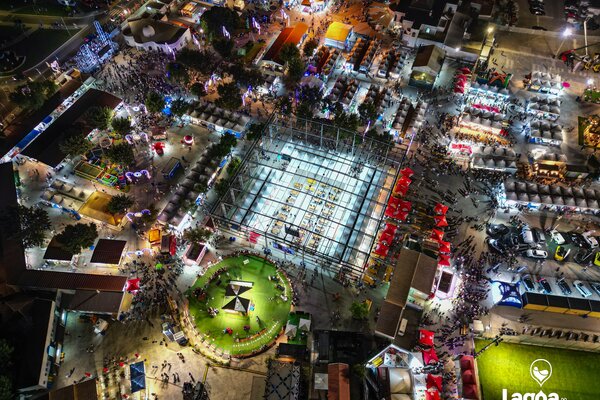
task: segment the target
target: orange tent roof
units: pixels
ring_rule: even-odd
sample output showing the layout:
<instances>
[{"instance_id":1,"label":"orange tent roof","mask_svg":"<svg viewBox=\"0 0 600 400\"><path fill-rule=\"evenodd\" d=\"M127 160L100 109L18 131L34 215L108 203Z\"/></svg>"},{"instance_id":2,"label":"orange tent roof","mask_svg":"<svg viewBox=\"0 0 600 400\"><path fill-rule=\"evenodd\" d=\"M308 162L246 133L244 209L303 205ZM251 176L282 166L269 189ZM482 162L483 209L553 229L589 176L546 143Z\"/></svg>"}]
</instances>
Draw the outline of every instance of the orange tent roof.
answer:
<instances>
[{"instance_id":1,"label":"orange tent roof","mask_svg":"<svg viewBox=\"0 0 600 400\"><path fill-rule=\"evenodd\" d=\"M333 363L328 365L328 400L350 400L350 386L349 379L350 373L348 364L340 363Z\"/></svg>"}]
</instances>

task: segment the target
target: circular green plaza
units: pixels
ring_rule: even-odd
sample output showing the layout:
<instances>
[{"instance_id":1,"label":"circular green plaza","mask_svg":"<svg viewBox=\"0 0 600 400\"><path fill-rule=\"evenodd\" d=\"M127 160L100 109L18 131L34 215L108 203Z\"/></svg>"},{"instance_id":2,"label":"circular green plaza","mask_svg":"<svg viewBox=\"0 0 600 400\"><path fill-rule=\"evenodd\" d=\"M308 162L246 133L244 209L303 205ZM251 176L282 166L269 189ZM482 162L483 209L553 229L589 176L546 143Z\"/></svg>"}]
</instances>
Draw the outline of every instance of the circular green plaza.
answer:
<instances>
[{"instance_id":1,"label":"circular green plaza","mask_svg":"<svg viewBox=\"0 0 600 400\"><path fill-rule=\"evenodd\" d=\"M291 308L292 290L288 279L270 262L260 257L251 255L242 255L227 258L208 268L206 272L198 278L188 292L189 314L204 342L215 349L234 356L251 355L258 352L277 338L286 322Z\"/></svg>"}]
</instances>

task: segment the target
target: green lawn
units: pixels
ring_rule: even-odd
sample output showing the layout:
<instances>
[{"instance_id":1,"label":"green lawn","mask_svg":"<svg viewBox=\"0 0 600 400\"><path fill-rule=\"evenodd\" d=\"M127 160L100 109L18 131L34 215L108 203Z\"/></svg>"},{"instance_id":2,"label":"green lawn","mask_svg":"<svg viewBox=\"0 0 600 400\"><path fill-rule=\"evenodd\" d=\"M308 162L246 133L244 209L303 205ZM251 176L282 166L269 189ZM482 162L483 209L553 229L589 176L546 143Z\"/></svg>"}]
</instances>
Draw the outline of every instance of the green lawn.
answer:
<instances>
[{"instance_id":1,"label":"green lawn","mask_svg":"<svg viewBox=\"0 0 600 400\"><path fill-rule=\"evenodd\" d=\"M598 382L600 375L600 354L594 353L536 346L502 343L498 346L493 346L478 357L477 361L480 382L483 393L483 400L502 400L502 388L507 388L509 398L513 392L524 393L537 393L541 390L539 384L530 377L530 364L537 359L545 359L552 364L552 374L548 381L543 384L543 391L547 394L555 392L562 398L570 400L595 400L600 399L600 386ZM477 339L475 343L477 351L489 342Z\"/></svg>"},{"instance_id":2,"label":"green lawn","mask_svg":"<svg viewBox=\"0 0 600 400\"><path fill-rule=\"evenodd\" d=\"M267 344L277 337L281 329L285 325L291 306L292 291L287 281L278 271L275 266L258 257L246 256L240 256L226 259L210 268L203 276L199 277L188 293L190 314L194 319L198 331L208 336L211 343L231 354L247 354ZM253 282L253 286L250 290L242 294L241 297L250 299L255 308L246 315L236 314L225 311L221 309L231 298L225 296L225 290L229 280L237 280ZM279 282L284 286L287 299L286 303L279 297L282 292L276 288L276 283L270 281L268 277L276 274L280 277ZM193 294L194 288L206 288L207 300L200 301ZM217 278L207 284L216 271L225 267L230 276L223 272L220 277L221 284L217 286ZM208 306L220 310L216 317L211 317L207 310ZM233 335L228 335L222 331L227 328L233 329ZM242 339L252 336L252 339L236 342L235 337ZM250 329L247 333L243 329L244 325L249 325ZM248 264L243 264L244 260L249 260ZM258 315L260 319L260 323L255 319Z\"/></svg>"}]
</instances>

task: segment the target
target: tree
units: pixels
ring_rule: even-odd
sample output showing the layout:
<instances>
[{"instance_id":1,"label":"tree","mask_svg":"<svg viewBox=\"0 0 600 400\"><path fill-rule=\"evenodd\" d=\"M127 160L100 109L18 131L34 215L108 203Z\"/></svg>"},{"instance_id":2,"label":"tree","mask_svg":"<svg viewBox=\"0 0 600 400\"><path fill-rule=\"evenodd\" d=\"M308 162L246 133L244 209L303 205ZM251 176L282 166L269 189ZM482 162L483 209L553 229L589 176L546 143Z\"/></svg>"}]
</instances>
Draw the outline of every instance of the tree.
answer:
<instances>
[{"instance_id":1,"label":"tree","mask_svg":"<svg viewBox=\"0 0 600 400\"><path fill-rule=\"evenodd\" d=\"M0 400L12 400L14 395L13 390L13 385L11 380L8 376L4 375L0 375Z\"/></svg>"},{"instance_id":2,"label":"tree","mask_svg":"<svg viewBox=\"0 0 600 400\"><path fill-rule=\"evenodd\" d=\"M339 127L347 130L352 132L356 132L359 126L360 121L358 115L353 113L347 113L343 111L336 113L334 117L334 124Z\"/></svg>"},{"instance_id":3,"label":"tree","mask_svg":"<svg viewBox=\"0 0 600 400\"><path fill-rule=\"evenodd\" d=\"M117 214L121 214L125 212L130 207L134 204L134 200L128 196L123 194L119 194L112 197L107 206L108 211L113 215Z\"/></svg>"},{"instance_id":4,"label":"tree","mask_svg":"<svg viewBox=\"0 0 600 400\"><path fill-rule=\"evenodd\" d=\"M242 63L236 62L230 66L227 70L228 73L233 76L233 80L241 86L246 87L250 86L255 87L261 84L264 79L261 73L257 69L249 68L244 67Z\"/></svg>"},{"instance_id":5,"label":"tree","mask_svg":"<svg viewBox=\"0 0 600 400\"><path fill-rule=\"evenodd\" d=\"M153 113L157 113L163 110L165 106L165 101L163 96L154 91L150 91L147 95L145 101L145 105L148 112Z\"/></svg>"},{"instance_id":6,"label":"tree","mask_svg":"<svg viewBox=\"0 0 600 400\"><path fill-rule=\"evenodd\" d=\"M233 157L230 161L228 166L227 168L227 172L230 177L233 176L239 167L241 163L241 159L237 157Z\"/></svg>"},{"instance_id":7,"label":"tree","mask_svg":"<svg viewBox=\"0 0 600 400\"><path fill-rule=\"evenodd\" d=\"M0 338L0 371L5 371L9 369L12 365L12 359L14 348L9 342L4 339Z\"/></svg>"},{"instance_id":8,"label":"tree","mask_svg":"<svg viewBox=\"0 0 600 400\"><path fill-rule=\"evenodd\" d=\"M123 166L128 166L134 163L135 159L134 153L132 148L127 142L124 142L111 146L106 152L106 157L115 164L119 164Z\"/></svg>"},{"instance_id":9,"label":"tree","mask_svg":"<svg viewBox=\"0 0 600 400\"><path fill-rule=\"evenodd\" d=\"M208 229L199 227L197 228L190 228L184 231L183 235L184 239L185 239L193 243L205 243L209 240L212 235L212 231Z\"/></svg>"},{"instance_id":10,"label":"tree","mask_svg":"<svg viewBox=\"0 0 600 400\"><path fill-rule=\"evenodd\" d=\"M87 139L86 135L81 133L77 133L68 137L59 143L59 148L62 153L73 157L85 154L94 147L93 143Z\"/></svg>"},{"instance_id":11,"label":"tree","mask_svg":"<svg viewBox=\"0 0 600 400\"><path fill-rule=\"evenodd\" d=\"M83 248L87 248L93 245L98 235L96 225L92 223L86 224L82 223L78 223L73 225L67 225L63 231L56 236L56 240L62 245L64 249L73 254L79 254Z\"/></svg>"},{"instance_id":12,"label":"tree","mask_svg":"<svg viewBox=\"0 0 600 400\"><path fill-rule=\"evenodd\" d=\"M168 78L172 80L186 85L189 81L189 74L186 67L181 63L175 62L171 62L166 65L166 69L168 76Z\"/></svg>"},{"instance_id":13,"label":"tree","mask_svg":"<svg viewBox=\"0 0 600 400\"><path fill-rule=\"evenodd\" d=\"M367 304L364 302L356 302L356 301L351 304L350 310L352 315L352 318L360 320L362 320L366 319L369 311L368 308Z\"/></svg>"},{"instance_id":14,"label":"tree","mask_svg":"<svg viewBox=\"0 0 600 400\"><path fill-rule=\"evenodd\" d=\"M191 105L184 100L184 99L180 98L175 100L171 103L171 113L179 117L183 116L188 110L190 106Z\"/></svg>"},{"instance_id":15,"label":"tree","mask_svg":"<svg viewBox=\"0 0 600 400\"><path fill-rule=\"evenodd\" d=\"M300 51L297 46L293 43L285 43L281 48L279 52L279 57L281 61L285 64L290 63L292 60L300 58Z\"/></svg>"},{"instance_id":16,"label":"tree","mask_svg":"<svg viewBox=\"0 0 600 400\"><path fill-rule=\"evenodd\" d=\"M200 83L201 82L196 82L190 86L190 93L200 98L201 97L206 96L207 92L206 92L204 84Z\"/></svg>"},{"instance_id":17,"label":"tree","mask_svg":"<svg viewBox=\"0 0 600 400\"><path fill-rule=\"evenodd\" d=\"M319 45L319 41L315 38L310 38L312 39L307 40L304 45L303 48L303 53L305 57L311 57L318 46Z\"/></svg>"},{"instance_id":18,"label":"tree","mask_svg":"<svg viewBox=\"0 0 600 400\"><path fill-rule=\"evenodd\" d=\"M224 179L220 179L222 180L217 181L214 186L214 189L218 196L224 196L227 191L229 187L229 183Z\"/></svg>"},{"instance_id":19,"label":"tree","mask_svg":"<svg viewBox=\"0 0 600 400\"><path fill-rule=\"evenodd\" d=\"M252 141L254 140L262 137L264 128L265 128L265 124L263 123L252 123L248 128L247 132L246 133L246 139Z\"/></svg>"},{"instance_id":20,"label":"tree","mask_svg":"<svg viewBox=\"0 0 600 400\"><path fill-rule=\"evenodd\" d=\"M203 74L211 74L214 70L216 61L213 52L206 50L202 50L200 51L188 48L183 48L177 55L177 61L186 66L194 70Z\"/></svg>"},{"instance_id":21,"label":"tree","mask_svg":"<svg viewBox=\"0 0 600 400\"><path fill-rule=\"evenodd\" d=\"M359 105L358 110L360 117L361 121L364 123L372 122L376 120L378 115L377 113L377 109L374 104L370 101L365 101Z\"/></svg>"},{"instance_id":22,"label":"tree","mask_svg":"<svg viewBox=\"0 0 600 400\"><path fill-rule=\"evenodd\" d=\"M237 139L234 134L228 133L226 133L220 136L219 145L220 146L227 150L226 154L228 154L231 150L231 148L235 147L237 144Z\"/></svg>"},{"instance_id":23,"label":"tree","mask_svg":"<svg viewBox=\"0 0 600 400\"><path fill-rule=\"evenodd\" d=\"M150 204L148 208L150 212L149 214L145 213L141 216L139 220L140 224L144 227L153 225L156 221L158 214L159 210L158 209L154 204Z\"/></svg>"},{"instance_id":24,"label":"tree","mask_svg":"<svg viewBox=\"0 0 600 400\"><path fill-rule=\"evenodd\" d=\"M51 230L52 226L48 214L46 210L38 207L28 207L19 205L14 207L10 207L5 210L1 217L2 227L6 236L12 239L20 240L25 248L38 247L44 245L45 236L47 231Z\"/></svg>"},{"instance_id":25,"label":"tree","mask_svg":"<svg viewBox=\"0 0 600 400\"><path fill-rule=\"evenodd\" d=\"M296 113L297 117L304 119L311 119L314 117L313 108L312 110L313 105L307 101L301 101L298 105L296 109Z\"/></svg>"},{"instance_id":26,"label":"tree","mask_svg":"<svg viewBox=\"0 0 600 400\"><path fill-rule=\"evenodd\" d=\"M113 118L111 125L112 129L119 135L123 136L131 132L131 120L127 117L116 117L118 118Z\"/></svg>"},{"instance_id":27,"label":"tree","mask_svg":"<svg viewBox=\"0 0 600 400\"><path fill-rule=\"evenodd\" d=\"M303 75L306 69L305 64L300 57L291 59L287 65L287 69L284 78L284 82L287 87L291 89L299 82Z\"/></svg>"},{"instance_id":28,"label":"tree","mask_svg":"<svg viewBox=\"0 0 600 400\"><path fill-rule=\"evenodd\" d=\"M16 90L9 95L9 99L23 109L36 110L40 108L48 98L56 92L58 86L53 82L55 81L48 80L44 81L34 81L17 87Z\"/></svg>"},{"instance_id":29,"label":"tree","mask_svg":"<svg viewBox=\"0 0 600 400\"><path fill-rule=\"evenodd\" d=\"M212 7L204 12L201 17L201 24L205 32L207 32L210 36L223 35L222 28L225 27L229 33L233 33L237 28L241 26L241 21L239 15L234 10L224 7Z\"/></svg>"},{"instance_id":30,"label":"tree","mask_svg":"<svg viewBox=\"0 0 600 400\"><path fill-rule=\"evenodd\" d=\"M109 107L92 106L87 113L87 118L93 127L100 130L104 130L108 129L111 123L114 113L113 109Z\"/></svg>"},{"instance_id":31,"label":"tree","mask_svg":"<svg viewBox=\"0 0 600 400\"><path fill-rule=\"evenodd\" d=\"M212 40L212 45L216 52L220 54L223 58L228 59L232 56L232 52L234 48L234 41L225 37L218 37Z\"/></svg>"},{"instance_id":32,"label":"tree","mask_svg":"<svg viewBox=\"0 0 600 400\"><path fill-rule=\"evenodd\" d=\"M219 97L215 102L216 105L223 108L231 110L236 110L240 108L242 104L242 101L240 91L235 82L230 82L221 84L217 87L217 91L219 95Z\"/></svg>"}]
</instances>

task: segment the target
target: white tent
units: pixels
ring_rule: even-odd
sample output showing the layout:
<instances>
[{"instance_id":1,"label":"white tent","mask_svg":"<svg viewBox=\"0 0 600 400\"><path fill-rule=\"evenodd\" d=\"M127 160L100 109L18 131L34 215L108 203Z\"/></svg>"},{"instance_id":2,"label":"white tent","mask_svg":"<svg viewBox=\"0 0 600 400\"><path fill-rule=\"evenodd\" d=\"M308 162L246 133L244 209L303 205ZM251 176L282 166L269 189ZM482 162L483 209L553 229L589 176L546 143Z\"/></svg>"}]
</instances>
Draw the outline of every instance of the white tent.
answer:
<instances>
[{"instance_id":1,"label":"white tent","mask_svg":"<svg viewBox=\"0 0 600 400\"><path fill-rule=\"evenodd\" d=\"M310 330L311 320L302 318L300 318L298 327L299 327L300 330L308 331Z\"/></svg>"},{"instance_id":2,"label":"white tent","mask_svg":"<svg viewBox=\"0 0 600 400\"><path fill-rule=\"evenodd\" d=\"M298 326L291 324L288 320L288 322L285 329L285 335L289 337L293 337L296 335Z\"/></svg>"},{"instance_id":3,"label":"white tent","mask_svg":"<svg viewBox=\"0 0 600 400\"><path fill-rule=\"evenodd\" d=\"M391 395L391 400L412 400L411 396L407 394L396 393Z\"/></svg>"},{"instance_id":4,"label":"white tent","mask_svg":"<svg viewBox=\"0 0 600 400\"><path fill-rule=\"evenodd\" d=\"M408 369L400 368L389 368L390 389L390 393L412 393L412 386L410 373Z\"/></svg>"}]
</instances>

